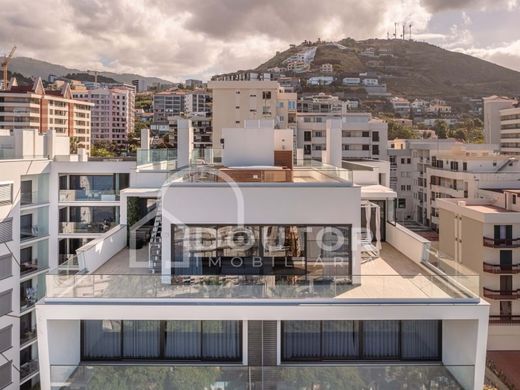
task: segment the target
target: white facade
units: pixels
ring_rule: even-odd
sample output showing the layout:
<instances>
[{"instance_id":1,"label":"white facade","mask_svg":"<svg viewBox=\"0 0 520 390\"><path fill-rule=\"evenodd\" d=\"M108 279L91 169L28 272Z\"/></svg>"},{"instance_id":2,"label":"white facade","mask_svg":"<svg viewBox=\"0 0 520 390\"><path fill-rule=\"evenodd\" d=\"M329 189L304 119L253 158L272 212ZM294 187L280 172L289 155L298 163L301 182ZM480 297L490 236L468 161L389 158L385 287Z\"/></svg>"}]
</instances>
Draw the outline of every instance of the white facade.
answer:
<instances>
[{"instance_id":1,"label":"white facade","mask_svg":"<svg viewBox=\"0 0 520 390\"><path fill-rule=\"evenodd\" d=\"M374 159L387 160L387 123L383 121L373 117L368 113L351 113L339 116L333 114L321 113L299 113L297 119L297 142L298 148L304 149L304 158L319 159L323 150L326 150L326 129L328 121L337 121L341 123L341 133L343 159Z\"/></svg>"},{"instance_id":2,"label":"white facade","mask_svg":"<svg viewBox=\"0 0 520 390\"><path fill-rule=\"evenodd\" d=\"M503 154L516 155L520 155L520 107L506 109L500 110L500 140L501 151Z\"/></svg>"},{"instance_id":3,"label":"white facade","mask_svg":"<svg viewBox=\"0 0 520 390\"><path fill-rule=\"evenodd\" d=\"M504 109L513 108L516 101L507 97L492 96L483 98L484 114L484 138L486 143L499 144L501 137L501 125L500 110Z\"/></svg>"}]
</instances>

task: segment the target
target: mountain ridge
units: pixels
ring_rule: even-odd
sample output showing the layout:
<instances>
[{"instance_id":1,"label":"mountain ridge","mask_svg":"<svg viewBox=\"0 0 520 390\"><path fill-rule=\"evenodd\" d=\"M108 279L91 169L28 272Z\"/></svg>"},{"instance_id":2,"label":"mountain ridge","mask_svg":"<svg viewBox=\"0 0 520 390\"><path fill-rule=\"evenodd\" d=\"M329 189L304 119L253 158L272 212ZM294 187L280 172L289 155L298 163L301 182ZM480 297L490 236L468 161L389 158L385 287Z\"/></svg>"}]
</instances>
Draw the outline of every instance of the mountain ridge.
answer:
<instances>
[{"instance_id":1,"label":"mountain ridge","mask_svg":"<svg viewBox=\"0 0 520 390\"><path fill-rule=\"evenodd\" d=\"M284 60L307 47L318 46L309 72L294 74L299 77L306 78L320 74L319 65L329 62L333 64L335 78L354 73L373 72L379 75L392 94L419 97L431 96L435 97L450 96L481 96L494 94L510 96L520 96L520 72L465 54L448 50L425 42L404 40L371 39L360 41L348 38L335 42L305 42L280 52L254 69L255 71L264 72L273 67L284 67ZM374 48L375 56L366 55Z\"/></svg>"},{"instance_id":2,"label":"mountain ridge","mask_svg":"<svg viewBox=\"0 0 520 390\"><path fill-rule=\"evenodd\" d=\"M46 61L20 56L22 57L14 57L9 64L9 70L16 73L22 74L27 77L40 77L45 80L51 74L62 77L66 76L68 74L77 74L86 73L86 69L81 69L69 68L65 66L51 63ZM120 73L99 71L99 75L113 79L121 83L131 83L132 80L144 80L151 85L155 83L166 84L174 84L173 82L161 78L141 75L132 73Z\"/></svg>"}]
</instances>

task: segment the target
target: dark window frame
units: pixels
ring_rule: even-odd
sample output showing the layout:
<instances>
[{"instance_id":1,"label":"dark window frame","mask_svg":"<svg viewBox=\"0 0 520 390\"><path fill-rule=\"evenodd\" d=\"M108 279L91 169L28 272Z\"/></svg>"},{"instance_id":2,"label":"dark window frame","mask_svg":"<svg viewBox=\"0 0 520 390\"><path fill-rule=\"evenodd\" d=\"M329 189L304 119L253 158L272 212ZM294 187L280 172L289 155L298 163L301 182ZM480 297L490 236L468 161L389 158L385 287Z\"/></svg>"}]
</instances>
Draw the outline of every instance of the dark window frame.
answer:
<instances>
[{"instance_id":1,"label":"dark window frame","mask_svg":"<svg viewBox=\"0 0 520 390\"><path fill-rule=\"evenodd\" d=\"M358 336L358 356L345 358L330 358L323 355L323 320L312 320L310 321L320 322L320 358L295 358L289 359L285 358L284 328L287 321L282 320L280 328L280 358L281 364L303 363L314 362L349 362L354 361L377 362L385 361L394 362L441 362L443 353L442 346L442 320L394 320L398 322L398 354L395 358L379 359L366 358L364 348L364 326L365 322L376 321L378 320L347 320L357 322ZM432 358L414 359L403 358L403 321L433 321L437 322L437 356Z\"/></svg>"}]
</instances>

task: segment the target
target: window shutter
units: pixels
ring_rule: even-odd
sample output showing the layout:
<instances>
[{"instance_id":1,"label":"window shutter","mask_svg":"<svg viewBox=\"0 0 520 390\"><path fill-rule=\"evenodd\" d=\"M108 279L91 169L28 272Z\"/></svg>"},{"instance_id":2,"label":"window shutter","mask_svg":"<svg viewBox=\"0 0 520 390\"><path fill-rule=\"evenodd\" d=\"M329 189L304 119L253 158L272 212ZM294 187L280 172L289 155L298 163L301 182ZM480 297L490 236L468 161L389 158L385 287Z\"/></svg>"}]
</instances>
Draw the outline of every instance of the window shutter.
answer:
<instances>
[{"instance_id":1,"label":"window shutter","mask_svg":"<svg viewBox=\"0 0 520 390\"><path fill-rule=\"evenodd\" d=\"M12 310L12 289L9 290L1 293L0 294L0 316L2 316L11 312Z\"/></svg>"},{"instance_id":2,"label":"window shutter","mask_svg":"<svg viewBox=\"0 0 520 390\"><path fill-rule=\"evenodd\" d=\"M10 325L2 329L0 329L0 353L4 352L12 347L12 325Z\"/></svg>"},{"instance_id":3,"label":"window shutter","mask_svg":"<svg viewBox=\"0 0 520 390\"><path fill-rule=\"evenodd\" d=\"M12 276L12 260L11 255L5 255L0 257L0 280L7 278L11 276Z\"/></svg>"},{"instance_id":4,"label":"window shutter","mask_svg":"<svg viewBox=\"0 0 520 390\"><path fill-rule=\"evenodd\" d=\"M0 243L5 243L9 241L12 241L12 218L8 218L1 222L0 223Z\"/></svg>"},{"instance_id":5,"label":"window shutter","mask_svg":"<svg viewBox=\"0 0 520 390\"><path fill-rule=\"evenodd\" d=\"M5 184L0 184L0 205L7 205L12 204L12 183L9 183Z\"/></svg>"}]
</instances>

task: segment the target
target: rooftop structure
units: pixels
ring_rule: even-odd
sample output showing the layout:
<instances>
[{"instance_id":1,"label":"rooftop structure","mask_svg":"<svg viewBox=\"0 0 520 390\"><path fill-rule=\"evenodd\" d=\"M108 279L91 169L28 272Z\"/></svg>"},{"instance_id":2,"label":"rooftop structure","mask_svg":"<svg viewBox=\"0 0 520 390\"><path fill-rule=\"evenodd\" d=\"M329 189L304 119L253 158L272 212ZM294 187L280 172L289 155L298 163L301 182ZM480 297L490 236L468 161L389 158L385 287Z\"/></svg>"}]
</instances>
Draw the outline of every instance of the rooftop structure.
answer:
<instances>
[{"instance_id":1,"label":"rooftop structure","mask_svg":"<svg viewBox=\"0 0 520 390\"><path fill-rule=\"evenodd\" d=\"M198 373L205 372L204 386L279 388L295 382L300 375L312 375L312 383L331 388L345 388L352 384L352 373L362 387L372 383L408 382L408 378L420 371L420 386L433 383L467 389L482 388L484 376L488 305L477 296L478 278L459 269L446 273L438 265L449 261L434 254L428 242L394 222L393 216L395 193L384 186L383 165L352 163L343 169L339 151L329 146L321 163L303 162L292 141L292 130L275 128L273 121L246 121L243 128L222 128L223 149L217 162L193 151L193 127L184 125L179 134L175 170L167 164L139 164L130 175L130 186L121 191L120 223L78 250L76 261L64 264L47 275L47 296L37 304L38 332L47 336L39 346L40 373L43 387L66 386L88 386L100 381L107 387L114 381L127 381L128 369L119 363L132 358L134 372L146 373L147 385L159 377L183 387L187 371L199 388Z\"/></svg>"}]
</instances>

